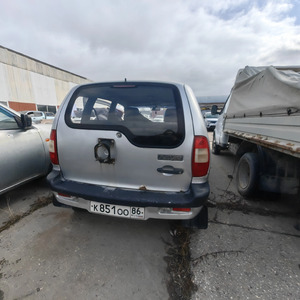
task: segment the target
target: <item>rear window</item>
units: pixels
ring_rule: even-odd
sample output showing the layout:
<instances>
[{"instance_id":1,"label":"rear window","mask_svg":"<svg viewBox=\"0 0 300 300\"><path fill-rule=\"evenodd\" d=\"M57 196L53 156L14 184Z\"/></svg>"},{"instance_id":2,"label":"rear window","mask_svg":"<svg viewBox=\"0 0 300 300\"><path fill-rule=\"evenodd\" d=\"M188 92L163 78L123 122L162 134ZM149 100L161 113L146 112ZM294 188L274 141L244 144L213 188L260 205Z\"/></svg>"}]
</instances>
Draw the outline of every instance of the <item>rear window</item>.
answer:
<instances>
[{"instance_id":1,"label":"rear window","mask_svg":"<svg viewBox=\"0 0 300 300\"><path fill-rule=\"evenodd\" d=\"M67 125L73 128L97 130L113 130L121 132L135 145L143 147L175 147L182 143L184 136L183 110L180 95L176 86L170 84L138 83L126 83L99 84L95 84L79 87L72 96L67 108L65 118Z\"/></svg>"}]
</instances>

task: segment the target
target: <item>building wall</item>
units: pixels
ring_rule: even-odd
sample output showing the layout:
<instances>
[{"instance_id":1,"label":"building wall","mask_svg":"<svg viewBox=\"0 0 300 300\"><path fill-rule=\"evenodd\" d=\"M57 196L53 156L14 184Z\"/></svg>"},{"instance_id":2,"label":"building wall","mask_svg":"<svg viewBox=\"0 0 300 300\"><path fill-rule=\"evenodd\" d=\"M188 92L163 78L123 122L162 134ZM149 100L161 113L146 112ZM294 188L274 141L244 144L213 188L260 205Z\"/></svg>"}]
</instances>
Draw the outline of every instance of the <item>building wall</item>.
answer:
<instances>
[{"instance_id":1,"label":"building wall","mask_svg":"<svg viewBox=\"0 0 300 300\"><path fill-rule=\"evenodd\" d=\"M85 78L47 64L9 49L0 46L0 102L5 104L18 111L27 110L37 110L42 107L45 108L51 107L51 112L59 106L70 89L78 84L86 83L91 81Z\"/></svg>"}]
</instances>

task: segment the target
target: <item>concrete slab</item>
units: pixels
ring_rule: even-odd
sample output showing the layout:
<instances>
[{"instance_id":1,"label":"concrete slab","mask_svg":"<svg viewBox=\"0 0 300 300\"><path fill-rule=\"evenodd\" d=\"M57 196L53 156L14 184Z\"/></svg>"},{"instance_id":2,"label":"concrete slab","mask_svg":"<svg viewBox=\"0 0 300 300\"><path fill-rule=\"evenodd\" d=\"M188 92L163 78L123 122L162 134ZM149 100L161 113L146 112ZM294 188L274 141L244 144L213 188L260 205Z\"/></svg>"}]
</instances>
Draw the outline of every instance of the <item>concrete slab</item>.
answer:
<instances>
[{"instance_id":1,"label":"concrete slab","mask_svg":"<svg viewBox=\"0 0 300 300\"><path fill-rule=\"evenodd\" d=\"M273 216L261 216L254 214L246 214L224 210L211 209L209 228L191 235L191 264L194 277L193 281L198 286L198 290L191 299L299 299L300 283L300 232L293 227L298 220L293 218Z\"/></svg>"},{"instance_id":2,"label":"concrete slab","mask_svg":"<svg viewBox=\"0 0 300 300\"><path fill-rule=\"evenodd\" d=\"M190 237L191 259L191 268L193 275L193 281L199 289L193 294L192 299L294 299L299 299L300 280L300 202L298 198L285 195L276 195L261 193L250 199L246 199L238 194L235 181L235 171L237 163L235 158L229 151L225 151L220 155L212 155L210 180L211 192L209 198L209 225L207 230L201 230L193 232ZM209 134L211 140L213 134Z\"/></svg>"},{"instance_id":3,"label":"concrete slab","mask_svg":"<svg viewBox=\"0 0 300 300\"><path fill-rule=\"evenodd\" d=\"M51 204L46 207L40 209L20 221L8 230L3 231L0 235L0 266L1 290L4 295L2 299L130 299L168 299L167 284L168 276L164 259L166 251L166 242L170 240L168 221L145 221L147 222L106 217L85 213L75 213L70 209L53 207Z\"/></svg>"}]
</instances>

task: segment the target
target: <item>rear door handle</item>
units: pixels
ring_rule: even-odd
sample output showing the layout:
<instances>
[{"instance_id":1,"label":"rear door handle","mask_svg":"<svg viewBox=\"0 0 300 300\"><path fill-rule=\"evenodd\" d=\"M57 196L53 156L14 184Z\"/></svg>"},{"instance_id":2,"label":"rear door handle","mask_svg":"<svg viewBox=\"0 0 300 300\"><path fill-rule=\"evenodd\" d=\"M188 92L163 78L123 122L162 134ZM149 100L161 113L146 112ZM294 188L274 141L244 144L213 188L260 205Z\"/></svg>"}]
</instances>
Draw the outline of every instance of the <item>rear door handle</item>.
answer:
<instances>
[{"instance_id":1,"label":"rear door handle","mask_svg":"<svg viewBox=\"0 0 300 300\"><path fill-rule=\"evenodd\" d=\"M172 166L168 165L157 169L157 170L159 173L172 174L183 174L184 170L180 168L175 168Z\"/></svg>"}]
</instances>

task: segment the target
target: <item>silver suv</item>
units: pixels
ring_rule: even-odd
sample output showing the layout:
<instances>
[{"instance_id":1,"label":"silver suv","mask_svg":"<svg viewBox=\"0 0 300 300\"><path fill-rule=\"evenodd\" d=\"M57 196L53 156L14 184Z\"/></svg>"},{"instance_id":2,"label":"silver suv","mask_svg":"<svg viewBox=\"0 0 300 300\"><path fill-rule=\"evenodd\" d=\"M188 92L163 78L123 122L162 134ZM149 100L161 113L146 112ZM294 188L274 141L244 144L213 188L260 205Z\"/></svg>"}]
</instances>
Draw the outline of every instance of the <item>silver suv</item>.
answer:
<instances>
[{"instance_id":1,"label":"silver suv","mask_svg":"<svg viewBox=\"0 0 300 300\"><path fill-rule=\"evenodd\" d=\"M95 83L77 86L71 90L60 107L53 124L50 143L50 155L53 165L53 170L47 177L55 197L53 201L55 205L65 205L86 210L92 213L143 220L151 218L185 220L185 225L201 228L207 228L207 209L205 204L209 194L208 176L210 159L210 151L206 128L196 99L192 91L187 85L171 83L149 82L128 82Z\"/></svg>"}]
</instances>

